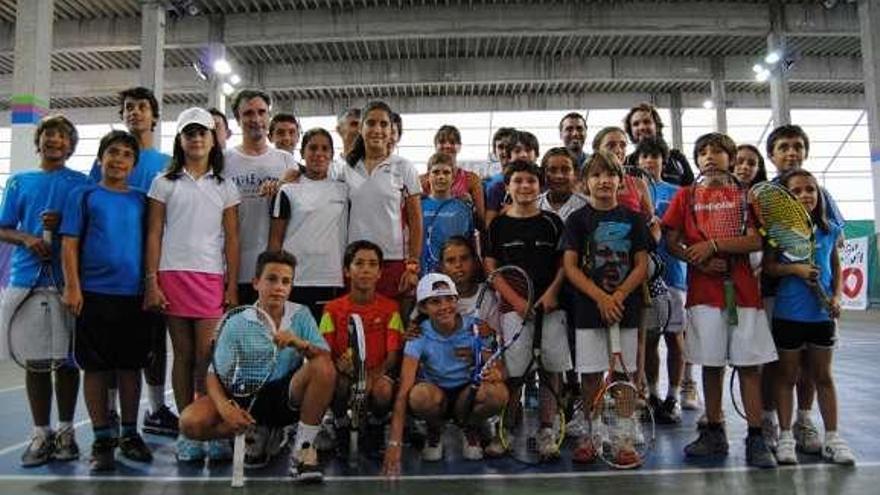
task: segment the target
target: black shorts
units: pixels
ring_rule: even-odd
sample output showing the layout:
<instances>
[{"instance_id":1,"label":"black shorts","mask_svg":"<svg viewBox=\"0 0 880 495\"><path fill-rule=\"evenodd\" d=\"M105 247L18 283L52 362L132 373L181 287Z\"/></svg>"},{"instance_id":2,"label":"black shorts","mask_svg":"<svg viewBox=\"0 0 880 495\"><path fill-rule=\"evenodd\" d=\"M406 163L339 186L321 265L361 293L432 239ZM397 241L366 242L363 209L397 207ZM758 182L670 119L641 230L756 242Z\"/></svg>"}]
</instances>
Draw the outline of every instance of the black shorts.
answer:
<instances>
[{"instance_id":1,"label":"black shorts","mask_svg":"<svg viewBox=\"0 0 880 495\"><path fill-rule=\"evenodd\" d=\"M344 292L343 287L328 287L306 286L303 287L295 286L292 291L290 297L290 301L307 306L317 322L320 322L323 313L323 309L326 303L341 296Z\"/></svg>"},{"instance_id":2,"label":"black shorts","mask_svg":"<svg viewBox=\"0 0 880 495\"><path fill-rule=\"evenodd\" d=\"M446 407L444 417L451 420L457 420L455 413L455 408L458 400L462 393L466 393L469 388L469 384L467 384L456 387L449 388L439 387L444 394L446 399Z\"/></svg>"},{"instance_id":3,"label":"black shorts","mask_svg":"<svg viewBox=\"0 0 880 495\"><path fill-rule=\"evenodd\" d=\"M242 283L238 285L238 305L247 305L254 304L258 299L258 294L251 283Z\"/></svg>"},{"instance_id":4,"label":"black shorts","mask_svg":"<svg viewBox=\"0 0 880 495\"><path fill-rule=\"evenodd\" d=\"M291 425L299 422L299 406L293 403L289 393L291 381L295 373L291 373L279 379L268 382L264 385L251 405L250 398L234 399L244 410L251 406L250 413L258 424L263 426L280 427Z\"/></svg>"},{"instance_id":5,"label":"black shorts","mask_svg":"<svg viewBox=\"0 0 880 495\"><path fill-rule=\"evenodd\" d=\"M77 363L84 371L106 371L118 369L130 370L144 368L148 363L151 339L150 317L142 310L142 296L122 296L83 292L83 309L76 322L76 329L74 350Z\"/></svg>"},{"instance_id":6,"label":"black shorts","mask_svg":"<svg viewBox=\"0 0 880 495\"><path fill-rule=\"evenodd\" d=\"M836 332L836 326L833 321L819 322L799 322L775 318L772 321L772 335L777 349L785 351L793 351L802 350L808 347L830 349L834 347L837 339Z\"/></svg>"}]
</instances>

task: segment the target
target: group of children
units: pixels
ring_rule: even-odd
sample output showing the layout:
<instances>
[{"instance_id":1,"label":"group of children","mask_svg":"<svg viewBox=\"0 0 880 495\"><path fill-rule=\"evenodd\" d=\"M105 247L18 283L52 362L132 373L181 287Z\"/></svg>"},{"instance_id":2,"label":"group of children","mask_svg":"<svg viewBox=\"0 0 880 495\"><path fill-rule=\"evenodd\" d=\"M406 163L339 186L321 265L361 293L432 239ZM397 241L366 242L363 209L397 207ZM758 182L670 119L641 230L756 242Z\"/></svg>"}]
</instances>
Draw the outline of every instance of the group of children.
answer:
<instances>
[{"instance_id":1,"label":"group of children","mask_svg":"<svg viewBox=\"0 0 880 495\"><path fill-rule=\"evenodd\" d=\"M704 240L694 228L687 188L663 181L691 172L679 152L674 161L659 132L659 116L650 104L633 107L623 128L604 128L594 138L592 156L573 149L583 117L568 113L559 124L566 147L549 149L538 166L538 140L528 132L504 129L493 140L501 171L486 181L455 164L461 138L455 127L443 126L434 140L437 149L422 180L409 162L393 153L403 123L384 102L372 102L358 113L357 137L345 140L344 161L334 160L333 137L322 128L302 134L302 167L267 143L282 122L270 122L271 98L261 91L244 90L235 97L233 112L243 128L243 145L224 152L226 117L195 107L178 116L173 155L167 162L151 146L150 133L158 121L158 106L147 89L121 94L121 113L131 132L112 131L101 139L93 180L64 166L77 144L76 127L62 115L45 118L34 132L41 167L10 178L0 213L0 239L16 244L10 286L4 293L3 312L8 323L18 293L50 282L35 279L41 259L50 258L65 281L58 296L77 318L74 360L54 373L60 421L57 433L50 430L51 376L27 372L27 390L36 431L21 461L26 467L79 457L71 423L81 368L84 372L84 395L95 433L90 466L95 472L114 469L116 448L129 459L146 463L153 456L137 430L141 369L154 367L163 353L166 326L173 345L172 385L180 416L176 455L180 461L229 460L231 435L248 430L248 465L265 465L280 449L291 425L296 424L290 471L304 481L321 479L317 450L344 439L353 366L347 332L348 316L358 313L365 324L369 433L376 451L384 449L384 473L399 474L409 414L428 425L422 459L432 462L443 458L442 427L451 419L461 426L466 460L505 454L499 438L482 434L486 420L520 399L523 376L531 358L533 323L473 390L472 326L490 321L495 342L504 343L529 319L521 300L499 276L490 288L502 301L497 319L477 314L476 299L483 275L502 266L517 265L532 279L535 304L543 311L542 385L578 388L586 410L572 422L575 462L592 462L603 445L583 425L608 366L607 327L620 324L624 363L649 390L649 401L660 423L680 422L678 398L692 365L701 365L706 410L697 439L684 449L687 456L725 455L728 449L721 403L725 367L737 368L748 422L746 462L759 468L797 462L796 448L840 464L854 464L854 455L837 433L836 402L831 370L841 287L837 250L844 223L832 199L801 166L808 153L809 139L798 126L780 126L768 137L767 154L781 175L776 179L803 203L818 227L815 265L786 264L759 238L753 219L741 238ZM239 304L258 304L278 325L279 364L249 414L229 397L209 367L213 334L223 311ZM759 151L713 132L697 139L693 155L699 171L730 170L748 187L767 177ZM739 323L730 327L723 315L723 273L732 272ZM558 443L544 412L537 448L544 460L559 456ZM660 337L667 346L668 392L662 401L657 391ZM808 416L815 388L826 429L823 443ZM147 373L153 414L165 405L154 389L164 383ZM819 283L832 298L831 311L823 309L809 287ZM763 263L728 263L728 256L763 252ZM797 420L792 425L792 388L800 380ZM632 156L624 153L635 132L640 138ZM119 422L112 417L117 393L122 407ZM56 233L49 245L40 237L44 229ZM644 305L646 282L653 304ZM625 162L644 171L632 174Z\"/></svg>"}]
</instances>

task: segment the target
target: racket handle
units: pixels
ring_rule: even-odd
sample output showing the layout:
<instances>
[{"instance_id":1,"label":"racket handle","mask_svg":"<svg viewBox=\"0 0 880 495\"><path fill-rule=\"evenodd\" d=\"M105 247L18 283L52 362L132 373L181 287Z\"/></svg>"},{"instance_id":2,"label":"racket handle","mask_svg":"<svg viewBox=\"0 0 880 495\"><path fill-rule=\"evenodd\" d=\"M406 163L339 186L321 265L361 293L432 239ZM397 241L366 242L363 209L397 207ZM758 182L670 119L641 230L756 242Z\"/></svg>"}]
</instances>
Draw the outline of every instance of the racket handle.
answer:
<instances>
[{"instance_id":1,"label":"racket handle","mask_svg":"<svg viewBox=\"0 0 880 495\"><path fill-rule=\"evenodd\" d=\"M609 349L612 354L621 353L621 345L620 328L619 323L615 323L609 327Z\"/></svg>"},{"instance_id":2,"label":"racket handle","mask_svg":"<svg viewBox=\"0 0 880 495\"><path fill-rule=\"evenodd\" d=\"M233 461L231 486L236 488L244 486L244 468L245 446L245 436L243 433L235 436L233 448Z\"/></svg>"},{"instance_id":3,"label":"racket handle","mask_svg":"<svg viewBox=\"0 0 880 495\"><path fill-rule=\"evenodd\" d=\"M53 234L51 230L45 229L42 232L42 239L46 244L50 244L51 245L53 237Z\"/></svg>"},{"instance_id":4,"label":"racket handle","mask_svg":"<svg viewBox=\"0 0 880 495\"><path fill-rule=\"evenodd\" d=\"M723 285L724 289L724 307L726 312L728 324L732 326L738 325L738 318L736 302L736 293L733 280L729 278L726 278Z\"/></svg>"}]
</instances>

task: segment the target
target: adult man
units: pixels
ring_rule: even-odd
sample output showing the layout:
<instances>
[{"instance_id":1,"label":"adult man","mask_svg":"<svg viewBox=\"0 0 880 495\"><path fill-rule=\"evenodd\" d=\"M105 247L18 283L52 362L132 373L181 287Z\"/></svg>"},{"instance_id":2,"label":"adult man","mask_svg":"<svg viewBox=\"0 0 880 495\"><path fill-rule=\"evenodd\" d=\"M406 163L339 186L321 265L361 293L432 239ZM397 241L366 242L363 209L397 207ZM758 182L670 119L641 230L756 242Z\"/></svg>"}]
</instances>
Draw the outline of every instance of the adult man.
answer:
<instances>
[{"instance_id":1,"label":"adult man","mask_svg":"<svg viewBox=\"0 0 880 495\"><path fill-rule=\"evenodd\" d=\"M144 87L133 87L119 93L119 114L127 129L137 139L139 150L137 164L127 179L129 185L145 192L149 190L153 179L167 167L171 158L154 147L154 132L160 118L159 104L152 90ZM150 409L144 417L143 429L148 433L173 436L178 435L178 418L165 403L165 383L167 359L165 319L158 315L150 315L152 328L151 357L148 367L144 369L144 376L147 386ZM111 422L118 422L117 403L117 389L114 376L109 383L109 403ZM96 160L89 175L96 184L102 180L100 161Z\"/></svg>"},{"instance_id":2,"label":"adult man","mask_svg":"<svg viewBox=\"0 0 880 495\"><path fill-rule=\"evenodd\" d=\"M588 155L583 150L586 139L587 126L585 117L579 113L575 112L570 112L563 117L560 121L559 126L560 137L565 147L576 159L576 173L581 169L588 158Z\"/></svg>"},{"instance_id":3,"label":"adult man","mask_svg":"<svg viewBox=\"0 0 880 495\"><path fill-rule=\"evenodd\" d=\"M234 181L241 195L239 208L240 248L239 292L239 304L248 304L256 301L256 294L251 283L258 255L265 250L268 240L270 218L268 214L271 199L277 189L277 183L288 169L296 167L296 162L290 153L269 146L268 134L271 106L271 97L261 90L243 89L234 97L233 112L242 132L242 144L226 150L224 176Z\"/></svg>"},{"instance_id":4,"label":"adult man","mask_svg":"<svg viewBox=\"0 0 880 495\"><path fill-rule=\"evenodd\" d=\"M359 128L361 116L361 109L357 107L351 107L340 114L337 121L336 130L342 139L343 143L343 147L338 156L334 158L329 174L331 178L337 177L340 171L346 164L346 158L353 148L356 140L359 134Z\"/></svg>"},{"instance_id":5,"label":"adult man","mask_svg":"<svg viewBox=\"0 0 880 495\"><path fill-rule=\"evenodd\" d=\"M643 102L631 108L624 119L624 127L631 142L637 145L641 140L650 137L663 139L662 133L663 123L655 107L651 104ZM664 181L677 185L688 185L694 182L694 176L687 159L680 150L670 148L669 158L665 161L662 171L662 177ZM638 167L638 158L634 153L626 157L625 166Z\"/></svg>"}]
</instances>

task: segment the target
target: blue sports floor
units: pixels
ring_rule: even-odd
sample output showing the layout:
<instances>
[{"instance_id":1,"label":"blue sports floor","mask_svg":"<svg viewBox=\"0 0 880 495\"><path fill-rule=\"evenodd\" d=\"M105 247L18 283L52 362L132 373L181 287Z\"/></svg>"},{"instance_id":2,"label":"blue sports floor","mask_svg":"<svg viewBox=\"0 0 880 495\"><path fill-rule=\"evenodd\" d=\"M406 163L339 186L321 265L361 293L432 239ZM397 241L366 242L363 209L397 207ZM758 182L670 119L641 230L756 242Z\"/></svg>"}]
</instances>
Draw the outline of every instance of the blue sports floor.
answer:
<instances>
[{"instance_id":1,"label":"blue sports floor","mask_svg":"<svg viewBox=\"0 0 880 495\"><path fill-rule=\"evenodd\" d=\"M286 478L287 459L284 455L265 469L249 471L246 487L237 491L228 487L230 465L178 465L174 458L172 439L148 435L144 437L155 452L152 464L137 464L120 458L118 470L110 476L90 476L87 461L92 435L84 405L80 402L75 421L82 457L78 462L52 464L32 469L19 468L19 460L30 432L30 420L23 388L23 373L10 362L0 363L0 495L19 493L135 494L146 493L189 495L196 493L275 493L285 490L330 494L403 493L423 495L468 493L541 494L572 493L634 493L649 490L651 494L674 493L678 495L724 491L730 493L880 493L880 384L877 359L880 354L880 312L846 314L841 325L841 343L835 362L840 408L840 431L856 452L859 461L854 469L828 465L815 457L801 456L801 465L766 472L745 468L743 443L745 426L727 402L726 407L731 452L727 459L701 462L686 461L681 448L695 437L695 422L700 412L686 412L679 426L658 426L657 443L645 466L635 471L612 471L602 464L572 466L568 447L559 462L529 468L509 459L471 462L460 459L459 435L446 435L446 459L438 463L422 463L416 451L406 453L402 479L390 483L378 476L381 460L363 458L358 466L351 469L345 461L332 461L325 467L326 483L318 486L300 486ZM822 425L818 412L814 407L814 421Z\"/></svg>"}]
</instances>

